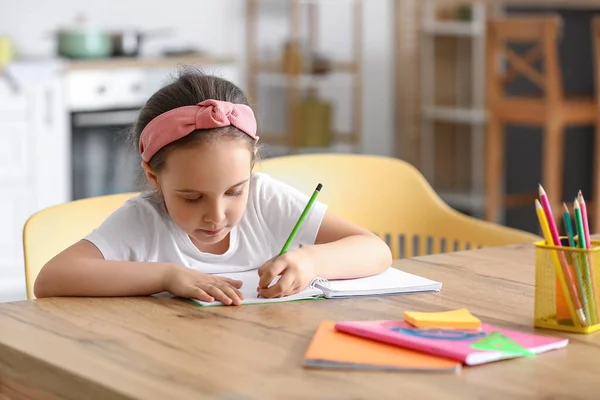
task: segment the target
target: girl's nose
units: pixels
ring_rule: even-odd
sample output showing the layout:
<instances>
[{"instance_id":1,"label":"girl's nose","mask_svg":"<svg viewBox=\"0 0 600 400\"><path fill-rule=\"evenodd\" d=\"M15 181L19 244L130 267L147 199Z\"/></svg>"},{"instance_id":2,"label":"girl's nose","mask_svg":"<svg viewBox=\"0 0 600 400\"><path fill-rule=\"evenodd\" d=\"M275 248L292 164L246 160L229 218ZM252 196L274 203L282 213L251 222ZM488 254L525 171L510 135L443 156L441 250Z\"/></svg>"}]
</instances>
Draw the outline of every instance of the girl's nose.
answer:
<instances>
[{"instance_id":1,"label":"girl's nose","mask_svg":"<svg viewBox=\"0 0 600 400\"><path fill-rule=\"evenodd\" d=\"M225 216L225 207L221 201L214 201L209 207L205 215L205 221L218 225L224 220Z\"/></svg>"}]
</instances>

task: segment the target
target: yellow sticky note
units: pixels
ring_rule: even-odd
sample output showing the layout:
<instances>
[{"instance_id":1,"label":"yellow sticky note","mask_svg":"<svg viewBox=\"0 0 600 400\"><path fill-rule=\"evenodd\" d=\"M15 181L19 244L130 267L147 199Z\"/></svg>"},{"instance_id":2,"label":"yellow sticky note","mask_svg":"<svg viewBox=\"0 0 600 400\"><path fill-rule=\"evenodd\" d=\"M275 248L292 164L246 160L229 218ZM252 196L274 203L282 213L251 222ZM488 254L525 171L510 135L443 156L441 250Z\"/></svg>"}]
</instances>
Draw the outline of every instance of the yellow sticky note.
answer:
<instances>
[{"instance_id":1,"label":"yellow sticky note","mask_svg":"<svg viewBox=\"0 0 600 400\"><path fill-rule=\"evenodd\" d=\"M404 320L414 326L421 328L456 329L480 329L481 325L481 321L475 317L466 309L459 309L445 312L414 312L406 311L404 314Z\"/></svg>"}]
</instances>

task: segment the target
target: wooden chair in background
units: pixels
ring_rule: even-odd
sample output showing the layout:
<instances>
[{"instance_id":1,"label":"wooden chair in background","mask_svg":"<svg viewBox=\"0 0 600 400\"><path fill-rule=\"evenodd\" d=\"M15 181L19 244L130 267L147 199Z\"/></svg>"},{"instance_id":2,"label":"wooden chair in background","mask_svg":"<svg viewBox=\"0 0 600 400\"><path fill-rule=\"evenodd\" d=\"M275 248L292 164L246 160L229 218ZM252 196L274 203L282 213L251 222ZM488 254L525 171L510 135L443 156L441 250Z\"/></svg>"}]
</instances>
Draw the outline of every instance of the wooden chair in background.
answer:
<instances>
[{"instance_id":1,"label":"wooden chair in background","mask_svg":"<svg viewBox=\"0 0 600 400\"><path fill-rule=\"evenodd\" d=\"M532 189L532 193L507 196L503 189L505 173L505 136L503 129L507 123L543 127L542 143L542 184L549 197L556 218L560 218L563 187L565 130L566 126L585 125L596 125L598 121L598 108L594 98L566 98L563 93L558 55L558 40L562 23L558 16L548 16L506 17L489 19L487 27L486 71L487 81L487 102L488 118L486 152L486 219L493 222L500 221L500 211L506 207L530 204L533 210L534 199L537 194L537 187ZM525 77L542 90L542 95L537 97L514 96L506 94L506 86L519 76ZM523 54L519 54L508 45L534 45ZM498 68L500 57L506 61L506 68L504 73ZM596 146L595 159L599 159L600 147ZM538 70L535 65L541 61L542 71Z\"/></svg>"}]
</instances>

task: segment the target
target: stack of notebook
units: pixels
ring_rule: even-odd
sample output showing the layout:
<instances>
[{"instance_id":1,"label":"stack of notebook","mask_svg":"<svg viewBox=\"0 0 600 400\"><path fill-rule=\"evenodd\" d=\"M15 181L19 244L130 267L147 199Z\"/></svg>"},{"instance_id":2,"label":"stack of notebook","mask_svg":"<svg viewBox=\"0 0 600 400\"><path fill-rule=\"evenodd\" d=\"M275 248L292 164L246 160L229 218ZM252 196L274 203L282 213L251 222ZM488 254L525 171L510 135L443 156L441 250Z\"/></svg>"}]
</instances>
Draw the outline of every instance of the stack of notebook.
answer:
<instances>
[{"instance_id":1,"label":"stack of notebook","mask_svg":"<svg viewBox=\"0 0 600 400\"><path fill-rule=\"evenodd\" d=\"M428 313L406 312L403 320L390 321L345 321L339 322L325 321L320 324L305 354L304 363L305 367L322 368L385 370L416 371L421 372L459 372L463 364L471 366L516 357L532 357L537 354L564 347L568 344L568 339L542 336L498 328L482 323L465 309L440 313Z\"/></svg>"},{"instance_id":2,"label":"stack of notebook","mask_svg":"<svg viewBox=\"0 0 600 400\"><path fill-rule=\"evenodd\" d=\"M324 321L319 326L305 354L304 363L305 367L322 368L376 370L389 370L423 372L458 372L461 368L461 363L456 361L414 351L382 342L367 340L357 336L343 333L336 330L334 321Z\"/></svg>"}]
</instances>

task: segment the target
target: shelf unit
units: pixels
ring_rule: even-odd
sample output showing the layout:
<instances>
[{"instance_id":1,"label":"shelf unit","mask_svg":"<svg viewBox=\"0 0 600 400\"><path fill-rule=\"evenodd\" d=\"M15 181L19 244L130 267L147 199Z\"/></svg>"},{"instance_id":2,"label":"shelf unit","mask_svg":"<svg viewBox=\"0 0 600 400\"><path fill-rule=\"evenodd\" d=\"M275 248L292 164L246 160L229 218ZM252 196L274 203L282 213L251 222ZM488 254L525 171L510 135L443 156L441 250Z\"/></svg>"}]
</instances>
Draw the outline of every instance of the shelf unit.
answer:
<instances>
[{"instance_id":1,"label":"shelf unit","mask_svg":"<svg viewBox=\"0 0 600 400\"><path fill-rule=\"evenodd\" d=\"M422 172L443 199L451 206L465 211L479 218L483 217L485 204L484 181L484 140L486 116L485 107L485 35L486 5L482 2L473 2L467 5L471 8L471 16L469 20L444 21L436 18L436 0L424 0L421 6L420 55L421 72L420 78L421 105L420 120L420 161ZM470 157L470 187L466 189L446 190L437 190L435 179L435 148L435 122L452 123L470 131L470 154L465 156ZM435 49L435 39L441 36L457 37L457 64L456 86L459 87L465 70L470 68L470 91L457 89L454 106L441 106L436 104ZM461 158L462 154L456 153L456 160ZM463 149L451 149L459 153ZM469 45L472 54L469 60Z\"/></svg>"},{"instance_id":2,"label":"shelf unit","mask_svg":"<svg viewBox=\"0 0 600 400\"><path fill-rule=\"evenodd\" d=\"M331 78L332 75L343 74L350 77L352 94L351 105L352 128L347 132L332 132L331 147L341 144L349 144L354 152L360 152L362 148L362 39L363 31L362 0L329 0L325 2L321 0L289 0L284 3L288 6L289 35L288 40L293 43L299 43L302 38L302 14L304 7L308 17L307 41L310 54L319 53L319 5L324 3L331 4L350 4L352 8L352 23L353 33L350 45L353 52L351 59L346 61L329 61L326 73L314 73L300 69L286 69L283 61L266 61L259 57L258 46L258 34L260 15L259 7L262 2L268 3L268 0L246 0L246 22L247 80L248 94L254 108L258 108L259 78L269 77L269 84L286 88L286 128L284 132L261 132L261 141L268 144L284 147L288 153L296 153L305 150L302 146L302 133L300 127L302 96L304 90L312 90L317 93L321 83ZM323 148L310 148L321 152Z\"/></svg>"}]
</instances>

